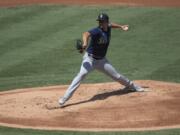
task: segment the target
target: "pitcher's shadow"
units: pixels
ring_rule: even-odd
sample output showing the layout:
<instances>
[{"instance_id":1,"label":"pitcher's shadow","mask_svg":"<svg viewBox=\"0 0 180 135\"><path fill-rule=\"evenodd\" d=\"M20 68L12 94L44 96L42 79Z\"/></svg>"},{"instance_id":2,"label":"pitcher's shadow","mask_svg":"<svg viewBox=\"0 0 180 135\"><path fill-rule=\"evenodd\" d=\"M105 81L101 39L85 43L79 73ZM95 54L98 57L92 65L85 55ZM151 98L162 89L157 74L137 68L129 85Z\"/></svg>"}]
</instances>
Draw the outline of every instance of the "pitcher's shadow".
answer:
<instances>
[{"instance_id":1,"label":"pitcher's shadow","mask_svg":"<svg viewBox=\"0 0 180 135\"><path fill-rule=\"evenodd\" d=\"M65 108L71 106L82 104L90 102L93 102L99 100L104 100L108 98L108 97L115 96L119 96L123 95L134 92L132 91L123 89L120 89L112 91L99 94L95 95L91 98L90 99L78 102L65 105L62 107L60 108Z\"/></svg>"}]
</instances>

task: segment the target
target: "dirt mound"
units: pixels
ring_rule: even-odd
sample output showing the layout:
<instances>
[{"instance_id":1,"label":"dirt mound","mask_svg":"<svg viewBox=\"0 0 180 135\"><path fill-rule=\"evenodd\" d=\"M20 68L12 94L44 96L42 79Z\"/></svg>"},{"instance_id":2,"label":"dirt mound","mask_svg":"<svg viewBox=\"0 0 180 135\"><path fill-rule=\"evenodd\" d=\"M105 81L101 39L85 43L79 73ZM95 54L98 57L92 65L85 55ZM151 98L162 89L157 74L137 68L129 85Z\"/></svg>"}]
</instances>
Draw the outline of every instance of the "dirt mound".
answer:
<instances>
[{"instance_id":1,"label":"dirt mound","mask_svg":"<svg viewBox=\"0 0 180 135\"><path fill-rule=\"evenodd\" d=\"M0 0L0 6L10 6L23 5L40 4L44 3L49 4L62 4L73 5L71 4L80 5L100 5L122 5L139 6L158 6L175 7L179 7L180 5L180 1L178 0L133 0L135 1L131 0Z\"/></svg>"},{"instance_id":2,"label":"dirt mound","mask_svg":"<svg viewBox=\"0 0 180 135\"><path fill-rule=\"evenodd\" d=\"M86 84L81 85L80 87L64 108L59 108L57 101L60 96L62 96L67 88L67 86L59 86L35 88L16 90L5 92L0 92L0 125L25 128L47 129L82 130L135 130L154 129L162 127L176 127L180 125L180 84L154 81L135 81L136 83L141 85L150 91L141 93L124 91L122 86L117 83Z\"/></svg>"}]
</instances>

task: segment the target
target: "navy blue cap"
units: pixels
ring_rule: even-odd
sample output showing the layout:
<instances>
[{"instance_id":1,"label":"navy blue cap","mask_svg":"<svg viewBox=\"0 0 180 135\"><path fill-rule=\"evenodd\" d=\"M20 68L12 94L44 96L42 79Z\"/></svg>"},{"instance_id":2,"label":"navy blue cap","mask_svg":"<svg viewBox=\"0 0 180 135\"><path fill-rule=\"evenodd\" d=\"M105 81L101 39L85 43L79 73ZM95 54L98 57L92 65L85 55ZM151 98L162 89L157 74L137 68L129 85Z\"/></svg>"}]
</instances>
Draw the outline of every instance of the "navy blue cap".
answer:
<instances>
[{"instance_id":1,"label":"navy blue cap","mask_svg":"<svg viewBox=\"0 0 180 135\"><path fill-rule=\"evenodd\" d=\"M103 13L99 14L97 19L95 20L98 21L102 21L109 22L109 18L107 14Z\"/></svg>"}]
</instances>

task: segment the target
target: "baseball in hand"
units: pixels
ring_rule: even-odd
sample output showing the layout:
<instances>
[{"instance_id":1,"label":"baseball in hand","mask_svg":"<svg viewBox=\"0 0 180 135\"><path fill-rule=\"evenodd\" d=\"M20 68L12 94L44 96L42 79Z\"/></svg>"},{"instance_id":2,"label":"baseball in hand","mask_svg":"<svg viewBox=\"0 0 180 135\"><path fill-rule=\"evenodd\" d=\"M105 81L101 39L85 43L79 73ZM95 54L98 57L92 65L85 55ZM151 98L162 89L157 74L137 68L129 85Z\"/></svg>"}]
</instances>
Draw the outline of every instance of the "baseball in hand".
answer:
<instances>
[{"instance_id":1,"label":"baseball in hand","mask_svg":"<svg viewBox=\"0 0 180 135\"><path fill-rule=\"evenodd\" d=\"M126 31L130 28L126 25L124 27L123 25L123 30Z\"/></svg>"}]
</instances>

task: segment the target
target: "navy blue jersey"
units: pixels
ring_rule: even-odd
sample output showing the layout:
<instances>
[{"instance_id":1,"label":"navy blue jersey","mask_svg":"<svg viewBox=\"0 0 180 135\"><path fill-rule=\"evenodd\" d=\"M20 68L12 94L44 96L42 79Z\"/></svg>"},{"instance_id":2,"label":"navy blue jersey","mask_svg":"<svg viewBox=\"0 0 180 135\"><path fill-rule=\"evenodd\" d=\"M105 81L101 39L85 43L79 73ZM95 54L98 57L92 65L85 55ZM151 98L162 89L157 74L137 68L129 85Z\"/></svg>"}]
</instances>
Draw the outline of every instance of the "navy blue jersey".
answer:
<instances>
[{"instance_id":1,"label":"navy blue jersey","mask_svg":"<svg viewBox=\"0 0 180 135\"><path fill-rule=\"evenodd\" d=\"M87 49L87 52L94 55L94 56L101 57L101 58L105 57L105 56L107 52L108 47L110 42L111 34L111 27L109 24L108 29L107 31L104 31L99 27L94 28L88 31L90 33L91 37L90 43Z\"/></svg>"}]
</instances>

